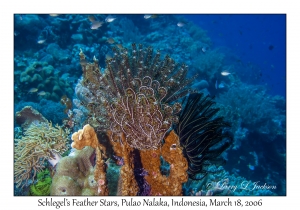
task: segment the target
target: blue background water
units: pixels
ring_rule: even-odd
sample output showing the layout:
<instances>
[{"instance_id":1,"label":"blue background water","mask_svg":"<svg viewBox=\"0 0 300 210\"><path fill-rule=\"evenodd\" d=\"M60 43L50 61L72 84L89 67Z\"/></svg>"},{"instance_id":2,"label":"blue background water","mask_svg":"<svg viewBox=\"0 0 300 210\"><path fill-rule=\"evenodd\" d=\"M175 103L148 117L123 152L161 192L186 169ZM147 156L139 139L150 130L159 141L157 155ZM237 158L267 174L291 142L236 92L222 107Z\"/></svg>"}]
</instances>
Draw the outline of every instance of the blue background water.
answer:
<instances>
[{"instance_id":1,"label":"blue background water","mask_svg":"<svg viewBox=\"0 0 300 210\"><path fill-rule=\"evenodd\" d=\"M224 14L220 15L216 14L205 14L203 15L185 15L186 18L192 21L201 27L207 30L208 34L212 39L215 46L225 46L233 50L238 55L238 59L241 59L243 64L241 68L247 65L253 64L258 65L259 70L262 72L262 76L258 78L259 83L263 84L267 83L269 87L269 93L274 95L278 94L286 97L286 15L282 14L273 14L269 15L257 14L249 15L241 14ZM244 77L252 76L252 72L246 71ZM270 45L274 47L272 50L269 49Z\"/></svg>"}]
</instances>

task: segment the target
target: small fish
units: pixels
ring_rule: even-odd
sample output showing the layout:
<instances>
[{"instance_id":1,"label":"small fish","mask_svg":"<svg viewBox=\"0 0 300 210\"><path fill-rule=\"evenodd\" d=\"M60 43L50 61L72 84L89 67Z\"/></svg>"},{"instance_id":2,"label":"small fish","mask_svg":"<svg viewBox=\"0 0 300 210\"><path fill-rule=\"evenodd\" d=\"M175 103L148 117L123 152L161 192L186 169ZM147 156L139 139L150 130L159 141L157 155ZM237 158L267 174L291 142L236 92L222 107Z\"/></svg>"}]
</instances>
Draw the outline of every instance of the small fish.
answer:
<instances>
[{"instance_id":1,"label":"small fish","mask_svg":"<svg viewBox=\"0 0 300 210\"><path fill-rule=\"evenodd\" d=\"M246 157L245 156L241 156L239 157L240 159L245 161L246 159Z\"/></svg>"},{"instance_id":2,"label":"small fish","mask_svg":"<svg viewBox=\"0 0 300 210\"><path fill-rule=\"evenodd\" d=\"M18 36L19 34L19 32L18 31L14 31L14 36Z\"/></svg>"},{"instance_id":3,"label":"small fish","mask_svg":"<svg viewBox=\"0 0 300 210\"><path fill-rule=\"evenodd\" d=\"M178 22L177 25L178 27L182 27L185 26L185 23L181 22Z\"/></svg>"},{"instance_id":4,"label":"small fish","mask_svg":"<svg viewBox=\"0 0 300 210\"><path fill-rule=\"evenodd\" d=\"M19 15L19 19L22 20L23 20L23 16L21 15Z\"/></svg>"},{"instance_id":5,"label":"small fish","mask_svg":"<svg viewBox=\"0 0 300 210\"><path fill-rule=\"evenodd\" d=\"M115 43L115 40L112 38L108 38L107 41L110 45L111 44Z\"/></svg>"},{"instance_id":6,"label":"small fish","mask_svg":"<svg viewBox=\"0 0 300 210\"><path fill-rule=\"evenodd\" d=\"M39 72L43 70L43 67L42 66L38 66L34 69Z\"/></svg>"},{"instance_id":7,"label":"small fish","mask_svg":"<svg viewBox=\"0 0 300 210\"><path fill-rule=\"evenodd\" d=\"M227 76L231 74L230 72L226 71L222 71L221 74L223 76Z\"/></svg>"},{"instance_id":8,"label":"small fish","mask_svg":"<svg viewBox=\"0 0 300 210\"><path fill-rule=\"evenodd\" d=\"M201 49L204 54L207 50L207 48L206 47L202 47L202 49Z\"/></svg>"},{"instance_id":9,"label":"small fish","mask_svg":"<svg viewBox=\"0 0 300 210\"><path fill-rule=\"evenodd\" d=\"M146 14L148 15L144 15L144 18L147 19L151 18L152 15Z\"/></svg>"},{"instance_id":10,"label":"small fish","mask_svg":"<svg viewBox=\"0 0 300 210\"><path fill-rule=\"evenodd\" d=\"M215 85L215 89L218 89L218 81L216 79Z\"/></svg>"},{"instance_id":11,"label":"small fish","mask_svg":"<svg viewBox=\"0 0 300 210\"><path fill-rule=\"evenodd\" d=\"M97 29L103 25L103 22L101 21L93 21L90 28L93 30Z\"/></svg>"},{"instance_id":12,"label":"small fish","mask_svg":"<svg viewBox=\"0 0 300 210\"><path fill-rule=\"evenodd\" d=\"M106 59L108 60L112 59L113 56L109 53L107 54L106 55Z\"/></svg>"},{"instance_id":13,"label":"small fish","mask_svg":"<svg viewBox=\"0 0 300 210\"><path fill-rule=\"evenodd\" d=\"M95 17L93 15L89 15L88 18L90 22L92 22L96 21Z\"/></svg>"},{"instance_id":14,"label":"small fish","mask_svg":"<svg viewBox=\"0 0 300 210\"><path fill-rule=\"evenodd\" d=\"M274 48L273 44L272 46L271 44L268 48L269 50L273 50Z\"/></svg>"},{"instance_id":15,"label":"small fish","mask_svg":"<svg viewBox=\"0 0 300 210\"><path fill-rule=\"evenodd\" d=\"M254 166L250 164L246 165L248 166L250 170L255 170L255 166Z\"/></svg>"},{"instance_id":16,"label":"small fish","mask_svg":"<svg viewBox=\"0 0 300 210\"><path fill-rule=\"evenodd\" d=\"M34 93L38 91L38 89L36 88L32 88L27 92L30 93Z\"/></svg>"},{"instance_id":17,"label":"small fish","mask_svg":"<svg viewBox=\"0 0 300 210\"><path fill-rule=\"evenodd\" d=\"M219 89L221 89L225 87L225 85L222 81L218 86Z\"/></svg>"},{"instance_id":18,"label":"small fish","mask_svg":"<svg viewBox=\"0 0 300 210\"><path fill-rule=\"evenodd\" d=\"M123 48L122 44L116 44L116 45L119 49L123 49Z\"/></svg>"},{"instance_id":19,"label":"small fish","mask_svg":"<svg viewBox=\"0 0 300 210\"><path fill-rule=\"evenodd\" d=\"M42 44L46 42L46 39L41 39L37 41L38 44Z\"/></svg>"},{"instance_id":20,"label":"small fish","mask_svg":"<svg viewBox=\"0 0 300 210\"><path fill-rule=\"evenodd\" d=\"M110 15L106 17L105 22L109 22L108 23L112 22L117 18Z\"/></svg>"},{"instance_id":21,"label":"small fish","mask_svg":"<svg viewBox=\"0 0 300 210\"><path fill-rule=\"evenodd\" d=\"M41 91L37 93L37 95L42 96L46 95L46 92L45 91Z\"/></svg>"}]
</instances>

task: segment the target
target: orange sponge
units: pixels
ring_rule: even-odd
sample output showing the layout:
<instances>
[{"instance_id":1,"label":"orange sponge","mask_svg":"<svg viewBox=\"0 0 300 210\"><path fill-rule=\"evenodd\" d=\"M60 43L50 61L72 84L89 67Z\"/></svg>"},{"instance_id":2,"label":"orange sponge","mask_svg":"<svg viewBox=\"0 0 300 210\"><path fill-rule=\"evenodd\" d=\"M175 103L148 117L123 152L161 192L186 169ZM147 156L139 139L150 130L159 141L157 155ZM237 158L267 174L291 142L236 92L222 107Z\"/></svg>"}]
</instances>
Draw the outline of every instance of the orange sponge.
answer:
<instances>
[{"instance_id":1,"label":"orange sponge","mask_svg":"<svg viewBox=\"0 0 300 210\"><path fill-rule=\"evenodd\" d=\"M72 148L75 148L79 150L83 149L86 146L90 146L94 148L95 149L97 148L99 143L98 140L97 135L93 127L92 127L88 124L81 129L77 132L73 133L72 137L71 137L74 142L71 143Z\"/></svg>"}]
</instances>

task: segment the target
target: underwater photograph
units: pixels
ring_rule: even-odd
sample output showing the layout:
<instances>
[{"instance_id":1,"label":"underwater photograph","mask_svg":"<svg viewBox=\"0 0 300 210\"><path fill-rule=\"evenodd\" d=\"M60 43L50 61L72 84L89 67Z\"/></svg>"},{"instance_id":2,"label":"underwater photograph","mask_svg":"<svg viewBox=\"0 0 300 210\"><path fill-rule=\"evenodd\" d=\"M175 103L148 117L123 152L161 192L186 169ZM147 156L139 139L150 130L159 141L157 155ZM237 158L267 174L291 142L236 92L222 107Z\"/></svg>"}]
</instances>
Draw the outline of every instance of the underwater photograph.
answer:
<instances>
[{"instance_id":1,"label":"underwater photograph","mask_svg":"<svg viewBox=\"0 0 300 210\"><path fill-rule=\"evenodd\" d=\"M286 196L286 14L13 14L14 28L13 83L14 87L14 123L13 127L14 149L14 196Z\"/></svg>"}]
</instances>

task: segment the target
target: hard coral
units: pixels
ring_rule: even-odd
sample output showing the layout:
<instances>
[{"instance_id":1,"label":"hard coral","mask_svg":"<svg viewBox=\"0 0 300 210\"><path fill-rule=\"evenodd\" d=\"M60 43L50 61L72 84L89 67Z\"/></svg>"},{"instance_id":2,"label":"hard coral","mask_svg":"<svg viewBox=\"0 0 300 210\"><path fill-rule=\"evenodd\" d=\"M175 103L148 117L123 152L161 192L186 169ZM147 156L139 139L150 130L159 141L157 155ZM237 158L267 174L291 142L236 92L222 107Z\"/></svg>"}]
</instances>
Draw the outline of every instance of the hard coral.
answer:
<instances>
[{"instance_id":1,"label":"hard coral","mask_svg":"<svg viewBox=\"0 0 300 210\"><path fill-rule=\"evenodd\" d=\"M17 94L22 94L23 96L28 97L32 100L37 100L41 97L55 101L59 101L65 92L66 94L71 96L73 92L71 86L68 81L64 79L59 77L58 75L54 73L54 67L50 65L46 62L33 62L20 74L19 87L20 92ZM31 94L27 92L32 88L36 88L40 91L44 91L46 93L41 96L38 94L33 93Z\"/></svg>"},{"instance_id":2,"label":"hard coral","mask_svg":"<svg viewBox=\"0 0 300 210\"><path fill-rule=\"evenodd\" d=\"M16 123L20 125L24 128L28 128L32 122L47 122L47 119L40 113L36 110L30 106L25 106L21 111L17 112L16 113Z\"/></svg>"},{"instance_id":3,"label":"hard coral","mask_svg":"<svg viewBox=\"0 0 300 210\"><path fill-rule=\"evenodd\" d=\"M72 140L74 141L71 146L76 149L81 150L85 149L87 147L91 147L95 149L96 155L96 167L95 165L94 169L90 163L90 161L86 159L87 155L78 160L79 168L87 168L85 169L93 168L93 173L94 180L96 181L98 187L96 195L108 195L108 191L106 177L106 171L104 158L106 157L105 153L106 151L105 147L101 144L99 143L96 132L95 132L94 128L87 124L80 130L72 135ZM87 176L87 173L84 174Z\"/></svg>"},{"instance_id":4,"label":"hard coral","mask_svg":"<svg viewBox=\"0 0 300 210\"><path fill-rule=\"evenodd\" d=\"M80 150L75 151L73 155L64 157L61 160L58 164L55 175L54 175L51 188L51 195L98 195L97 190L97 183L93 176L94 170L90 158L94 152L94 148L88 146Z\"/></svg>"}]
</instances>

